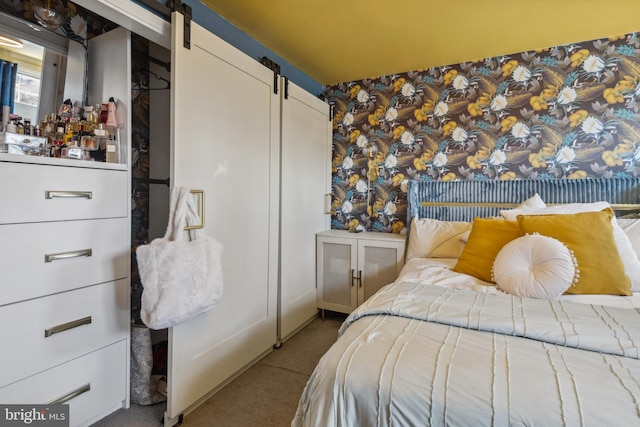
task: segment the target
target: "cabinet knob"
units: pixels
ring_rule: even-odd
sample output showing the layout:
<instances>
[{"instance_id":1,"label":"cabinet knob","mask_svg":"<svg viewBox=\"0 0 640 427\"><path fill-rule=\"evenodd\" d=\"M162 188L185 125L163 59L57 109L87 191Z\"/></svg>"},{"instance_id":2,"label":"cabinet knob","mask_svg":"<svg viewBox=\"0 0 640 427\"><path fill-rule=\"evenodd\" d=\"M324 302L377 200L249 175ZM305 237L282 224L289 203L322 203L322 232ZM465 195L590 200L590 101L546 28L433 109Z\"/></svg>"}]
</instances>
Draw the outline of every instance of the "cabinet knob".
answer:
<instances>
[{"instance_id":1,"label":"cabinet knob","mask_svg":"<svg viewBox=\"0 0 640 427\"><path fill-rule=\"evenodd\" d=\"M353 269L351 269L351 286L354 286L354 283L357 279L355 275L355 270Z\"/></svg>"},{"instance_id":2,"label":"cabinet knob","mask_svg":"<svg viewBox=\"0 0 640 427\"><path fill-rule=\"evenodd\" d=\"M362 279L362 270L359 270L358 273L357 282L358 280L359 287L361 287L363 286Z\"/></svg>"}]
</instances>

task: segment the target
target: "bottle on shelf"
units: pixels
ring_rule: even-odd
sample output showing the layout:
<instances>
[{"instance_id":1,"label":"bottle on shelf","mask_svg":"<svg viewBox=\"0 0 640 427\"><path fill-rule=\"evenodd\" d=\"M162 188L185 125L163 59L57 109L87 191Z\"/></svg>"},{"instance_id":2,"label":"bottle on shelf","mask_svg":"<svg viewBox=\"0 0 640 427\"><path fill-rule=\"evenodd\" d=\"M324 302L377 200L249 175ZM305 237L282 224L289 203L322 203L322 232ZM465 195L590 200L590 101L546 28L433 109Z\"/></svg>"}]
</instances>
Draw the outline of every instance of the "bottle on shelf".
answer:
<instances>
[{"instance_id":1,"label":"bottle on shelf","mask_svg":"<svg viewBox=\"0 0 640 427\"><path fill-rule=\"evenodd\" d=\"M115 101L113 97L111 97L108 102L107 107L107 118L105 122L106 126L109 127L117 127L118 125L116 117L116 106Z\"/></svg>"},{"instance_id":2,"label":"bottle on shelf","mask_svg":"<svg viewBox=\"0 0 640 427\"><path fill-rule=\"evenodd\" d=\"M73 105L71 100L70 99L66 99L61 105L58 112L58 116L60 116L63 120L66 119L70 119L73 113Z\"/></svg>"},{"instance_id":3,"label":"bottle on shelf","mask_svg":"<svg viewBox=\"0 0 640 427\"><path fill-rule=\"evenodd\" d=\"M11 113L7 118L7 124L0 131L0 152L7 152L2 146L7 142L1 137L7 134L14 134L12 142L16 147L18 143L24 145L22 141L33 141L37 138L41 148L37 152L29 147L28 155L43 155L52 157L87 160L103 162L117 163L121 162L119 126L117 120L117 109L114 97L110 97L106 103L77 107L68 99L63 102L58 110L46 115L40 120L33 121Z\"/></svg>"},{"instance_id":4,"label":"bottle on shelf","mask_svg":"<svg viewBox=\"0 0 640 427\"><path fill-rule=\"evenodd\" d=\"M119 163L119 144L117 136L113 134L109 136L106 142L106 161L109 163Z\"/></svg>"},{"instance_id":5,"label":"bottle on shelf","mask_svg":"<svg viewBox=\"0 0 640 427\"><path fill-rule=\"evenodd\" d=\"M120 161L119 156L120 158L119 134L118 125L116 117L116 104L114 98L110 96L107 106L107 116L105 120L105 125L108 135L106 145L106 161L110 163L117 163Z\"/></svg>"},{"instance_id":6,"label":"bottle on shelf","mask_svg":"<svg viewBox=\"0 0 640 427\"><path fill-rule=\"evenodd\" d=\"M6 132L13 133L17 133L17 126L15 122L15 121L11 120L13 121L8 122L6 128Z\"/></svg>"}]
</instances>

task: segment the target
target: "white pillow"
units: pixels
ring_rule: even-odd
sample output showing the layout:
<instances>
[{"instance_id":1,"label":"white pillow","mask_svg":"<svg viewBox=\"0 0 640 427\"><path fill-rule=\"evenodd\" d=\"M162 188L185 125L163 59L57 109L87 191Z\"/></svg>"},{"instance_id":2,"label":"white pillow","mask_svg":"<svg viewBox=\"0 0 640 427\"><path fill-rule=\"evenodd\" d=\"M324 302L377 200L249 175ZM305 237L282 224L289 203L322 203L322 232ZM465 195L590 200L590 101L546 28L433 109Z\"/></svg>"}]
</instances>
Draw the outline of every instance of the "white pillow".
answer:
<instances>
[{"instance_id":1,"label":"white pillow","mask_svg":"<svg viewBox=\"0 0 640 427\"><path fill-rule=\"evenodd\" d=\"M578 277L579 273L576 264L576 260L571 251L561 242L553 238L537 234L529 234L511 241L502 248L496 257L493 267L493 277L498 288L508 293L520 296L548 299L555 299L564 293Z\"/></svg>"},{"instance_id":2,"label":"white pillow","mask_svg":"<svg viewBox=\"0 0 640 427\"><path fill-rule=\"evenodd\" d=\"M443 221L427 218L414 218L411 222L409 238L406 259L419 258L458 258L461 254L464 248L466 241L465 237L467 237L472 223L459 221Z\"/></svg>"},{"instance_id":3,"label":"white pillow","mask_svg":"<svg viewBox=\"0 0 640 427\"><path fill-rule=\"evenodd\" d=\"M531 197L526 200L519 205L516 209L526 208L529 209L541 209L546 208L546 204L545 203L539 195L540 194L536 193Z\"/></svg>"},{"instance_id":4,"label":"white pillow","mask_svg":"<svg viewBox=\"0 0 640 427\"><path fill-rule=\"evenodd\" d=\"M624 265L625 273L630 279L632 292L640 292L640 261L637 256L629 239L618 223L614 216L611 220L613 231L613 236L620 256ZM551 206L543 209L519 209L501 210L501 215L506 219L512 221L517 220L517 215L539 215L562 214L571 214L585 212L597 212L611 207L608 202L603 201L591 203L574 203Z\"/></svg>"},{"instance_id":5,"label":"white pillow","mask_svg":"<svg viewBox=\"0 0 640 427\"><path fill-rule=\"evenodd\" d=\"M640 218L617 218L617 222L620 227L629 239L636 256L640 259Z\"/></svg>"},{"instance_id":6,"label":"white pillow","mask_svg":"<svg viewBox=\"0 0 640 427\"><path fill-rule=\"evenodd\" d=\"M585 212L598 212L610 207L610 203L602 201L603 202L585 203L573 203L556 205L543 208L517 208L506 210L501 210L500 213L502 217L509 221L517 221L517 215L540 215L563 214L571 214Z\"/></svg>"},{"instance_id":7,"label":"white pillow","mask_svg":"<svg viewBox=\"0 0 640 427\"><path fill-rule=\"evenodd\" d=\"M468 239L472 223L459 221L443 221L427 218L418 219L416 216L411 222L407 251L406 260L414 258L459 258ZM544 208L547 206L536 192L532 197L519 204L518 208Z\"/></svg>"}]
</instances>

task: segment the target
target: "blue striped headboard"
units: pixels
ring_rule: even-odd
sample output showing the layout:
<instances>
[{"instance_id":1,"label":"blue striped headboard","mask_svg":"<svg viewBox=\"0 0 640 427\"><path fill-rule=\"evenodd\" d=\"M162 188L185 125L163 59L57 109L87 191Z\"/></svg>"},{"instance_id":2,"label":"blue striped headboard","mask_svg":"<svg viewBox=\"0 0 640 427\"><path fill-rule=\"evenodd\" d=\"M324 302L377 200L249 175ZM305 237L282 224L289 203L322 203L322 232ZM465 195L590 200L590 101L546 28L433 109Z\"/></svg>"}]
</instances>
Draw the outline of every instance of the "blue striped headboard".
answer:
<instances>
[{"instance_id":1,"label":"blue striped headboard","mask_svg":"<svg viewBox=\"0 0 640 427\"><path fill-rule=\"evenodd\" d=\"M464 181L446 182L438 181L426 182L410 181L408 191L408 224L416 215L420 218L430 218L448 221L471 221L476 217L498 216L501 207L464 206L464 204L518 204L537 193L548 204L573 203L584 203L600 201L607 201L612 204L640 204L640 178L611 178L607 179L546 180L486 181ZM432 202L435 206L421 206L422 202ZM436 206L439 202L450 206ZM462 206L451 206L459 203Z\"/></svg>"}]
</instances>

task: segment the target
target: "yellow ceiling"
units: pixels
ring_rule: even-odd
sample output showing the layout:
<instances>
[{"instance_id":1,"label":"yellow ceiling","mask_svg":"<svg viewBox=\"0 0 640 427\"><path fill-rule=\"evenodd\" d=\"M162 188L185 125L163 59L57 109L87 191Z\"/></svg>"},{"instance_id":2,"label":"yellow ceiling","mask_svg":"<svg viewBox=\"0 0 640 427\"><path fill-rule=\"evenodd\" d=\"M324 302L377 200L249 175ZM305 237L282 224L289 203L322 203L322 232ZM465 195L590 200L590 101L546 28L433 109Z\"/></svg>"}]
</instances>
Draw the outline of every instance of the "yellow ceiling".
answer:
<instances>
[{"instance_id":1,"label":"yellow ceiling","mask_svg":"<svg viewBox=\"0 0 640 427\"><path fill-rule=\"evenodd\" d=\"M462 62L622 34L640 30L640 0L352 0L201 0L205 5L319 83L326 85Z\"/></svg>"}]
</instances>

